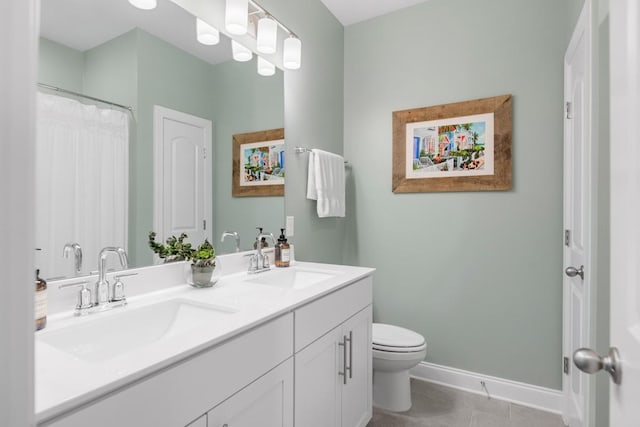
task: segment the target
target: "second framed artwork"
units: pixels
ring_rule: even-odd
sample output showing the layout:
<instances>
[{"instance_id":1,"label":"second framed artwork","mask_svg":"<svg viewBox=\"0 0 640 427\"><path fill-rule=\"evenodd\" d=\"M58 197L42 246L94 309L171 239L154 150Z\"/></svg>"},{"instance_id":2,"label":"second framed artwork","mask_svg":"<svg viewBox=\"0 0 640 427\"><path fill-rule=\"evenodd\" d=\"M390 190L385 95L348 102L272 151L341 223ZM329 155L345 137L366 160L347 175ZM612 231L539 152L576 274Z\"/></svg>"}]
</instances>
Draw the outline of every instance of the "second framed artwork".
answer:
<instances>
[{"instance_id":1,"label":"second framed artwork","mask_svg":"<svg viewBox=\"0 0 640 427\"><path fill-rule=\"evenodd\" d=\"M269 196L284 196L285 159L284 128L233 135L232 197Z\"/></svg>"},{"instance_id":2,"label":"second framed artwork","mask_svg":"<svg viewBox=\"0 0 640 427\"><path fill-rule=\"evenodd\" d=\"M512 135L511 110L511 94L495 97L393 112L393 175L392 186L393 192L497 191L511 189L511 141Z\"/></svg>"}]
</instances>

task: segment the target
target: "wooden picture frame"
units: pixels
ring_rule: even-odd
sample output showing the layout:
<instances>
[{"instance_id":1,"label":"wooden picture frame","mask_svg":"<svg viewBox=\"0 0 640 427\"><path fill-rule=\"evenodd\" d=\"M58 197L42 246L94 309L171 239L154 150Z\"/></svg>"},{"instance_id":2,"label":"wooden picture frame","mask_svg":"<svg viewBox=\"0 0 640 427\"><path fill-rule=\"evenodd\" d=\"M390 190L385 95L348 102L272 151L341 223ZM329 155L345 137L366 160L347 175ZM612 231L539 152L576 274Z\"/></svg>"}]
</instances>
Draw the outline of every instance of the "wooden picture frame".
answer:
<instances>
[{"instance_id":1,"label":"wooden picture frame","mask_svg":"<svg viewBox=\"0 0 640 427\"><path fill-rule=\"evenodd\" d=\"M284 128L233 135L232 174L232 197L279 196L284 196Z\"/></svg>"},{"instance_id":2,"label":"wooden picture frame","mask_svg":"<svg viewBox=\"0 0 640 427\"><path fill-rule=\"evenodd\" d=\"M512 162L511 158L512 136L512 95L503 95L495 97L393 112L393 140L392 191L396 193L476 191L503 191L512 189Z\"/></svg>"}]
</instances>

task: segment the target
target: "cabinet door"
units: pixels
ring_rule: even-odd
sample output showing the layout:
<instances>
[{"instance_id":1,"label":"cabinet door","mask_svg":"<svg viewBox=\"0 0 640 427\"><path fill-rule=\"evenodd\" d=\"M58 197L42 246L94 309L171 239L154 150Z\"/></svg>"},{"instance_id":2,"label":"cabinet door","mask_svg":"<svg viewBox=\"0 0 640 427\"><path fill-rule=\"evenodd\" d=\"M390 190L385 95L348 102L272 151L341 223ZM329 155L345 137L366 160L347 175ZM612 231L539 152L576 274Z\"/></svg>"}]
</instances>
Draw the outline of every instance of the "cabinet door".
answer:
<instances>
[{"instance_id":1,"label":"cabinet door","mask_svg":"<svg viewBox=\"0 0 640 427\"><path fill-rule=\"evenodd\" d=\"M343 324L342 334L350 339L347 346L347 369L347 382L342 387L342 427L365 427L372 416L372 355L371 350L372 346L371 339L372 307L368 306Z\"/></svg>"},{"instance_id":2,"label":"cabinet door","mask_svg":"<svg viewBox=\"0 0 640 427\"><path fill-rule=\"evenodd\" d=\"M338 374L343 370L342 361L343 348L337 344L342 340L341 327L337 327L323 336L295 355L295 425L301 427L339 427L341 422L340 393L342 385L343 377Z\"/></svg>"},{"instance_id":3,"label":"cabinet door","mask_svg":"<svg viewBox=\"0 0 640 427\"><path fill-rule=\"evenodd\" d=\"M293 359L290 358L219 405L208 412L208 427L253 427L257 426L266 427L293 427Z\"/></svg>"}]
</instances>

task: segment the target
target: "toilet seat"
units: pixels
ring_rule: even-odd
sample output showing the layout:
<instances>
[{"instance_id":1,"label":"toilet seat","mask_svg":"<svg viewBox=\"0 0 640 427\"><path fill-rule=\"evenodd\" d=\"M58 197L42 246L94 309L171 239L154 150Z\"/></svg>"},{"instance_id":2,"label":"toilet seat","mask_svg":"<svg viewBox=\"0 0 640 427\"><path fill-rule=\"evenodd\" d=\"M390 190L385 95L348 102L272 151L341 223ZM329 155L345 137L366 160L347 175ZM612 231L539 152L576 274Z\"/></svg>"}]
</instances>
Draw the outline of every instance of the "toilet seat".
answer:
<instances>
[{"instance_id":1,"label":"toilet seat","mask_svg":"<svg viewBox=\"0 0 640 427\"><path fill-rule=\"evenodd\" d=\"M373 343L372 348L379 351L390 352L409 353L420 352L426 349L426 343L424 343L420 346L410 347L388 346L381 345L379 344Z\"/></svg>"},{"instance_id":2,"label":"toilet seat","mask_svg":"<svg viewBox=\"0 0 640 427\"><path fill-rule=\"evenodd\" d=\"M392 352L420 352L426 348L426 342L423 336L413 331L400 327L392 325L377 323L372 324L372 348L378 350Z\"/></svg>"}]
</instances>

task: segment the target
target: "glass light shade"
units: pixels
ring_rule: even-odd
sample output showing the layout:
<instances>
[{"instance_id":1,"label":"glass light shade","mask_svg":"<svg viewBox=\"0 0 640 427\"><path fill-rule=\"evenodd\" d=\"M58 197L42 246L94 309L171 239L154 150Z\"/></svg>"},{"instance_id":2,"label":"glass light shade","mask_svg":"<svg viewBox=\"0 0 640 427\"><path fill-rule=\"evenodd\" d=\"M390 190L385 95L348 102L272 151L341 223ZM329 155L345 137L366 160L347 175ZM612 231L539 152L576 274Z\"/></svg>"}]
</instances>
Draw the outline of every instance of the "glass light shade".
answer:
<instances>
[{"instance_id":1,"label":"glass light shade","mask_svg":"<svg viewBox=\"0 0 640 427\"><path fill-rule=\"evenodd\" d=\"M258 69L258 74L264 76L271 76L275 74L275 65L271 63L263 58L259 56L258 55L257 65Z\"/></svg>"},{"instance_id":2,"label":"glass light shade","mask_svg":"<svg viewBox=\"0 0 640 427\"><path fill-rule=\"evenodd\" d=\"M285 39L284 43L283 52L283 65L286 69L295 70L299 69L301 66L301 39L292 36Z\"/></svg>"},{"instance_id":3,"label":"glass light shade","mask_svg":"<svg viewBox=\"0 0 640 427\"><path fill-rule=\"evenodd\" d=\"M196 22L197 32L197 39L199 43L206 45L215 45L219 43L220 39L219 31L210 25L199 18L197 18L197 24Z\"/></svg>"},{"instance_id":4,"label":"glass light shade","mask_svg":"<svg viewBox=\"0 0 640 427\"><path fill-rule=\"evenodd\" d=\"M157 0L129 0L130 4L140 9L146 10L150 10L156 8L157 6Z\"/></svg>"},{"instance_id":5,"label":"glass light shade","mask_svg":"<svg viewBox=\"0 0 640 427\"><path fill-rule=\"evenodd\" d=\"M252 51L234 40L232 40L232 47L233 59L239 62L244 62L248 61L252 59L253 55Z\"/></svg>"},{"instance_id":6,"label":"glass light shade","mask_svg":"<svg viewBox=\"0 0 640 427\"><path fill-rule=\"evenodd\" d=\"M277 36L277 29L278 27L276 21L268 17L264 17L258 21L257 38L257 42L256 47L259 52L267 54L271 54L276 52Z\"/></svg>"},{"instance_id":7,"label":"glass light shade","mask_svg":"<svg viewBox=\"0 0 640 427\"><path fill-rule=\"evenodd\" d=\"M234 35L243 35L247 33L248 23L248 0L226 0L225 17L225 27L228 32Z\"/></svg>"}]
</instances>

